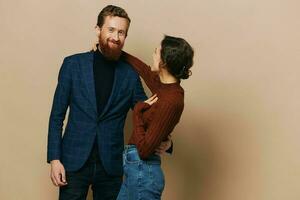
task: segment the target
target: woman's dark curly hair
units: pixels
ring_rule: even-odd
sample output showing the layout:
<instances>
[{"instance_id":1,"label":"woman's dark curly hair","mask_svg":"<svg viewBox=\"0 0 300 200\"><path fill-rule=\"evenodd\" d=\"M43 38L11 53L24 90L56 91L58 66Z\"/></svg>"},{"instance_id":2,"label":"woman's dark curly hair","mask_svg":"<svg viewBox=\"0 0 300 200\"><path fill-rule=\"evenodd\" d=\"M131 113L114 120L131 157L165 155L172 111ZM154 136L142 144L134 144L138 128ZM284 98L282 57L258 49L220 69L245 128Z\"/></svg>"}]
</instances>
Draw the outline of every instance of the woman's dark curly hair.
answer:
<instances>
[{"instance_id":1,"label":"woman's dark curly hair","mask_svg":"<svg viewBox=\"0 0 300 200\"><path fill-rule=\"evenodd\" d=\"M191 75L191 71L190 68L192 67L193 63L194 50L193 49L189 44L188 42L181 38L174 37L166 35L165 36L161 43L161 58L162 62L161 64L166 67L169 72L178 79L186 79Z\"/></svg>"}]
</instances>

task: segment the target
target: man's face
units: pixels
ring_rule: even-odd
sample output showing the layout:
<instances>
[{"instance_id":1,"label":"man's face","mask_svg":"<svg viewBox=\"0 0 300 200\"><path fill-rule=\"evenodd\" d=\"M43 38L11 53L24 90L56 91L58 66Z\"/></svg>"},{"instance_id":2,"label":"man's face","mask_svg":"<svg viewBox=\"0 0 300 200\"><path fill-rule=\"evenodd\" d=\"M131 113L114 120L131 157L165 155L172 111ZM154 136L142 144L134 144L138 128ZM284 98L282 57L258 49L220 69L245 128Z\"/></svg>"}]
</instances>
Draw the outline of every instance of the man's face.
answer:
<instances>
[{"instance_id":1,"label":"man's face","mask_svg":"<svg viewBox=\"0 0 300 200\"><path fill-rule=\"evenodd\" d=\"M121 51L124 45L127 34L128 28L128 23L127 19L119 17L111 16L107 16L105 19L103 26L100 29L97 25L97 32L99 39L99 46L102 53L102 54L110 60L118 60L121 54Z\"/></svg>"}]
</instances>

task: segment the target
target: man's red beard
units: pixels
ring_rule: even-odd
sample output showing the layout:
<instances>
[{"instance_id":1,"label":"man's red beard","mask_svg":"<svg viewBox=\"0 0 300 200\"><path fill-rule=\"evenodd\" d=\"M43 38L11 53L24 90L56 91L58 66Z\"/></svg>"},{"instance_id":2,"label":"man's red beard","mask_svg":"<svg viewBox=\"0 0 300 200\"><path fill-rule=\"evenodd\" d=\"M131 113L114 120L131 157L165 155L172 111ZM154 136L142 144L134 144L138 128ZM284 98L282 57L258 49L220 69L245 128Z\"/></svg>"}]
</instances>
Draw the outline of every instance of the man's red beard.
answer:
<instances>
[{"instance_id":1,"label":"man's red beard","mask_svg":"<svg viewBox=\"0 0 300 200\"><path fill-rule=\"evenodd\" d=\"M123 44L120 43L120 41L116 41L112 39L106 39L101 37L101 35L100 34L99 41L99 46L102 54L109 60L114 60L114 61L118 60L122 52ZM113 47L109 46L109 43L113 43L114 45Z\"/></svg>"}]
</instances>

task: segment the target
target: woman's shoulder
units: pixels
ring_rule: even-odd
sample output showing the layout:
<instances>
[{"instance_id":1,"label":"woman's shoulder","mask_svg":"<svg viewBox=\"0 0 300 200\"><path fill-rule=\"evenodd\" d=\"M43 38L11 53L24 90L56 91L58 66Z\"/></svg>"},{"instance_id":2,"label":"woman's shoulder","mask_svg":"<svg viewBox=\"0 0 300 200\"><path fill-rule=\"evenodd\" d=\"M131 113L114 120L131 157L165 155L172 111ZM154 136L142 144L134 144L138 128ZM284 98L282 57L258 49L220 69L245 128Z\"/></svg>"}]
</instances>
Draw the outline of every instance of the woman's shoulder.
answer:
<instances>
[{"instance_id":1,"label":"woman's shoulder","mask_svg":"<svg viewBox=\"0 0 300 200\"><path fill-rule=\"evenodd\" d=\"M178 109L182 108L184 105L184 97L182 93L178 92L172 92L166 95L161 95L160 104L161 107L167 107L171 108Z\"/></svg>"}]
</instances>

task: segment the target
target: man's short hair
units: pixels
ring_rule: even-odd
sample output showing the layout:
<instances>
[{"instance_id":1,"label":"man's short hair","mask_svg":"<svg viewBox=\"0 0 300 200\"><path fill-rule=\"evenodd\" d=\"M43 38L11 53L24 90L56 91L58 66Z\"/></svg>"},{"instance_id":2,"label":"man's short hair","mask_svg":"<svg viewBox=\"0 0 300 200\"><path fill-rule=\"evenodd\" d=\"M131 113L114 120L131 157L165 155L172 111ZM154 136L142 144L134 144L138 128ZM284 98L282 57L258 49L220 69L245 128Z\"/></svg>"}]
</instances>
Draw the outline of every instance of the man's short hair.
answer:
<instances>
[{"instance_id":1,"label":"man's short hair","mask_svg":"<svg viewBox=\"0 0 300 200\"><path fill-rule=\"evenodd\" d=\"M117 6L111 5L109 5L102 9L98 16L97 25L101 28L103 25L106 17L109 16L115 16L127 19L128 21L128 28L129 26L131 21L127 13L123 8Z\"/></svg>"}]
</instances>

